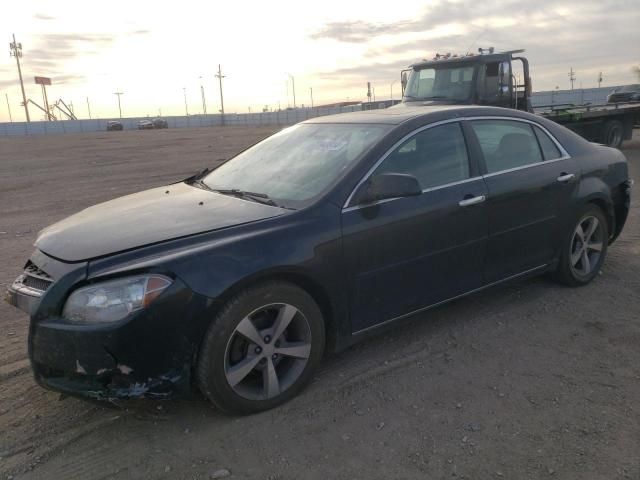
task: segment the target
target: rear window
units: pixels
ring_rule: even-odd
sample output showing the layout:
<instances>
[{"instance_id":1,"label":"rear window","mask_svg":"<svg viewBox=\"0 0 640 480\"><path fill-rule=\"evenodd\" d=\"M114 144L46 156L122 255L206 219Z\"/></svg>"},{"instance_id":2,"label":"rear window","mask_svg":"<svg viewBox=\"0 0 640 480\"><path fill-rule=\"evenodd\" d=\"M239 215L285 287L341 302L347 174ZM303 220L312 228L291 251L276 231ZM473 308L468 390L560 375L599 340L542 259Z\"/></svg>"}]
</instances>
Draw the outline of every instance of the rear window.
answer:
<instances>
[{"instance_id":1,"label":"rear window","mask_svg":"<svg viewBox=\"0 0 640 480\"><path fill-rule=\"evenodd\" d=\"M471 124L480 144L487 169L487 173L494 173L537 163L543 161L538 142L529 123L507 120L473 120Z\"/></svg>"}]
</instances>

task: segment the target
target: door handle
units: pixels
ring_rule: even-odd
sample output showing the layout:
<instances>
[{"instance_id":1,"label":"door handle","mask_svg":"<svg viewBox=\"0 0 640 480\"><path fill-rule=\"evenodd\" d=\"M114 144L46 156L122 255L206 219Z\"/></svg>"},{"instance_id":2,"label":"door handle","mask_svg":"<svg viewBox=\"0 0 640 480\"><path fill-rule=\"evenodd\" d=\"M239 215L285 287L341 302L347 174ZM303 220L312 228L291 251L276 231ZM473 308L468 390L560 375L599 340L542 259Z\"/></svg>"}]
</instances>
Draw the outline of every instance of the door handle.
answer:
<instances>
[{"instance_id":1,"label":"door handle","mask_svg":"<svg viewBox=\"0 0 640 480\"><path fill-rule=\"evenodd\" d=\"M485 195L481 195L473 197L469 198L465 198L459 202L459 206L462 207L470 206L482 203L486 200L486 196Z\"/></svg>"},{"instance_id":2,"label":"door handle","mask_svg":"<svg viewBox=\"0 0 640 480\"><path fill-rule=\"evenodd\" d=\"M568 174L563 172L558 178L557 176L557 181L561 183L566 183L572 180L575 176L575 174Z\"/></svg>"}]
</instances>

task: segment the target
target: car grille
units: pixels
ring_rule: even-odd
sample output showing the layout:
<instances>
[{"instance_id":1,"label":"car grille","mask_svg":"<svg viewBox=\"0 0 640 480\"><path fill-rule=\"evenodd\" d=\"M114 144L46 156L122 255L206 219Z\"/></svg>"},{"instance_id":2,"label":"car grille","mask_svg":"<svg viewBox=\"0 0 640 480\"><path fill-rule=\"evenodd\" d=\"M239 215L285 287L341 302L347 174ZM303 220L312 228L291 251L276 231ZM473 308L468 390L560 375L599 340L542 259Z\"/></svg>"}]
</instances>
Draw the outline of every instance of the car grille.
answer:
<instances>
[{"instance_id":1,"label":"car grille","mask_svg":"<svg viewBox=\"0 0 640 480\"><path fill-rule=\"evenodd\" d=\"M45 272L29 261L26 266L23 274L21 283L25 286L35 290L46 291L53 282L53 279Z\"/></svg>"}]
</instances>

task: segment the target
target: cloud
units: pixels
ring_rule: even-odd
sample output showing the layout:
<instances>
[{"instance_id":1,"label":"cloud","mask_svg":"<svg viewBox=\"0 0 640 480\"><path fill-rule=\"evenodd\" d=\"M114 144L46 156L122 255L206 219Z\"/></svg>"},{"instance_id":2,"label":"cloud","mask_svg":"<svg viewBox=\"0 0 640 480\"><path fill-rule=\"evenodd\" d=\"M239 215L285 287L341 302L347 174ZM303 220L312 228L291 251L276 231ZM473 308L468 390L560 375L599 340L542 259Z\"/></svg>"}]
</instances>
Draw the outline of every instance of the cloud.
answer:
<instances>
[{"instance_id":1,"label":"cloud","mask_svg":"<svg viewBox=\"0 0 640 480\"><path fill-rule=\"evenodd\" d=\"M45 14L39 13L37 13L32 16L35 18L35 19L48 21L53 20L56 18Z\"/></svg>"},{"instance_id":2,"label":"cloud","mask_svg":"<svg viewBox=\"0 0 640 480\"><path fill-rule=\"evenodd\" d=\"M70 84L77 84L81 83L85 80L85 76L79 75L67 74L69 75L57 75L52 78L52 83L57 85Z\"/></svg>"},{"instance_id":3,"label":"cloud","mask_svg":"<svg viewBox=\"0 0 640 480\"><path fill-rule=\"evenodd\" d=\"M77 83L85 77L68 72L68 62L79 57L96 54L109 47L115 41L115 37L110 35L89 33L87 34L45 34L36 36L35 48L25 48L23 62L25 69L33 73L63 79L63 83L73 82Z\"/></svg>"},{"instance_id":4,"label":"cloud","mask_svg":"<svg viewBox=\"0 0 640 480\"><path fill-rule=\"evenodd\" d=\"M384 23L338 21L330 22L311 34L311 38L321 41L331 41L361 45L364 50L359 62L319 73L324 80L336 75L347 84L353 81L387 81L398 76L399 70L422 58L432 58L436 52L464 53L477 50L479 46L495 46L497 51L525 48L530 61L535 85L536 79L543 79L543 84L569 82L566 74L571 66L586 86L596 82L594 71L603 70L605 76L628 75L628 71L622 72L620 65L626 65L638 60L639 31L638 26L637 0L601 0L581 1L577 0L524 2L520 0L486 0L480 3L475 0L449 1L445 0L430 7L413 19Z\"/></svg>"}]
</instances>

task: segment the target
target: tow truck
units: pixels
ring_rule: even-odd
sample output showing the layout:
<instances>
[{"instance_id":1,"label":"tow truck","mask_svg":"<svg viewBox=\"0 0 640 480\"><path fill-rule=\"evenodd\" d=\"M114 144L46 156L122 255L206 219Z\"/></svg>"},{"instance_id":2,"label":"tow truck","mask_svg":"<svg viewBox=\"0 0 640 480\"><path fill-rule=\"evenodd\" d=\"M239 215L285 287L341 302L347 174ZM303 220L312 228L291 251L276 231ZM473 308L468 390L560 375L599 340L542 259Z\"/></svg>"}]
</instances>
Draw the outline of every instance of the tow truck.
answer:
<instances>
[{"instance_id":1,"label":"tow truck","mask_svg":"<svg viewBox=\"0 0 640 480\"><path fill-rule=\"evenodd\" d=\"M453 104L458 105L471 104L495 106L523 110L541 115L574 131L589 140L619 149L623 141L631 138L634 125L640 124L640 101L594 105L589 103L580 105L568 104L539 105L534 108L531 103L532 85L527 58L520 55L524 49L496 53L493 48L479 48L477 54L468 53L464 55L438 54L431 60L420 61L401 71L401 78L403 98L400 105L412 105Z\"/></svg>"}]
</instances>

